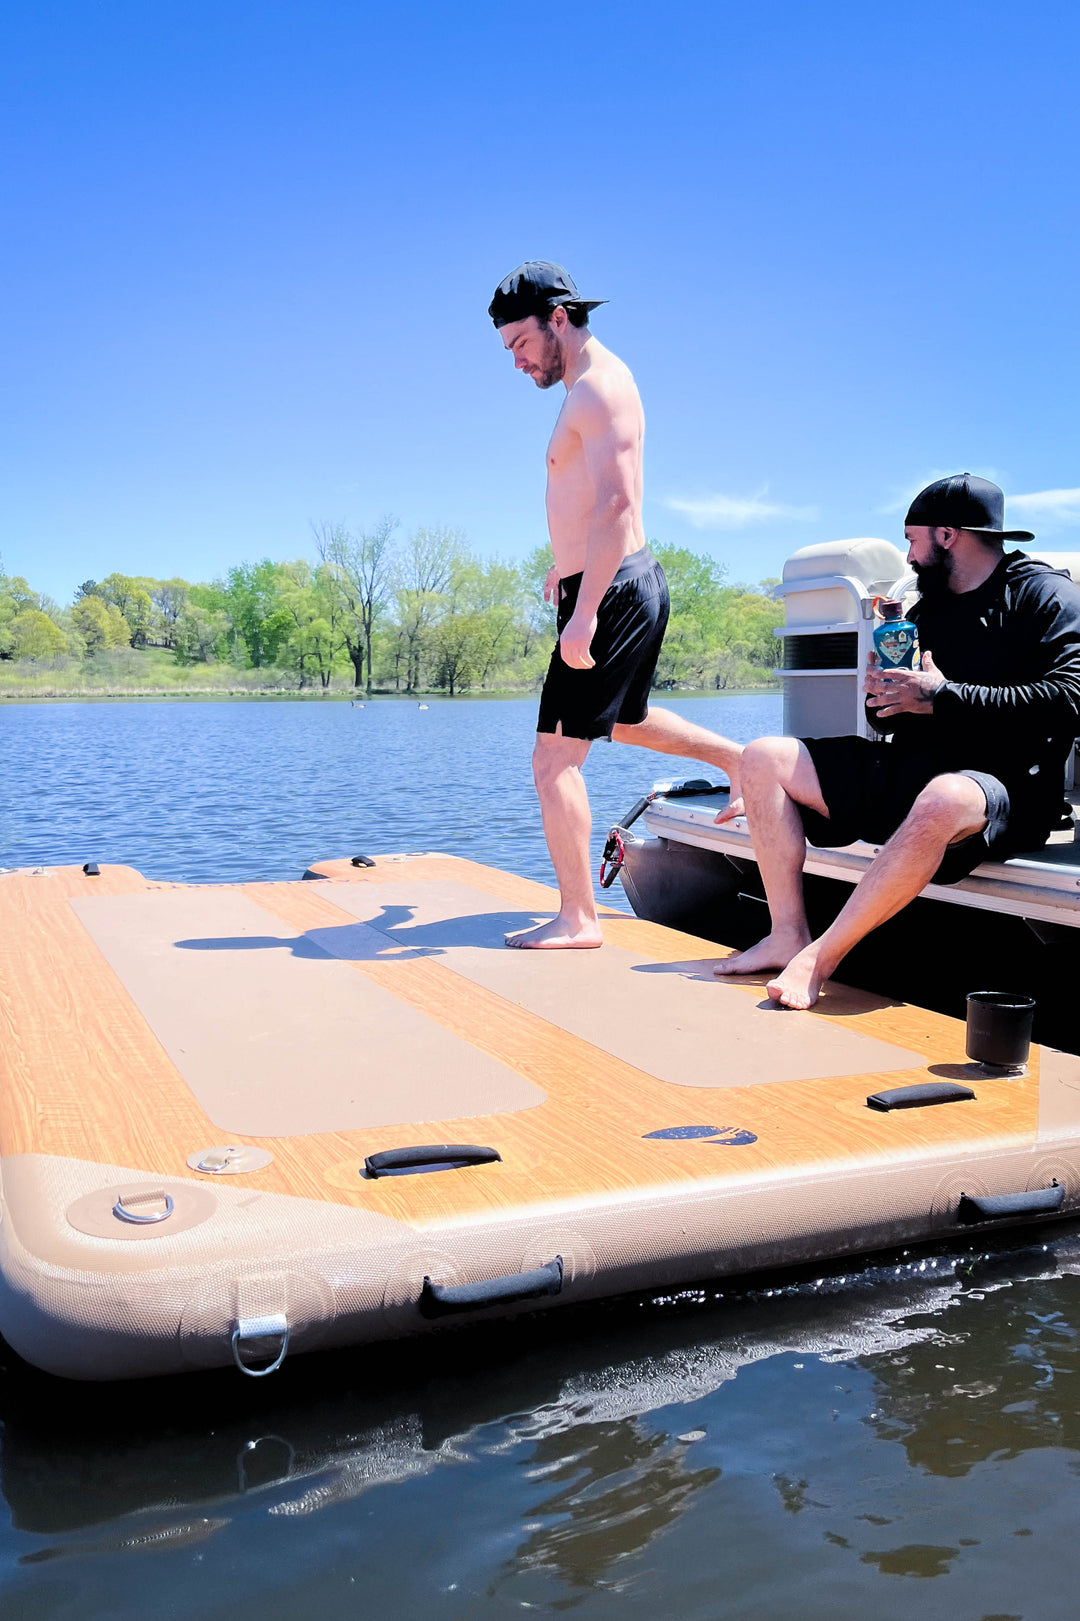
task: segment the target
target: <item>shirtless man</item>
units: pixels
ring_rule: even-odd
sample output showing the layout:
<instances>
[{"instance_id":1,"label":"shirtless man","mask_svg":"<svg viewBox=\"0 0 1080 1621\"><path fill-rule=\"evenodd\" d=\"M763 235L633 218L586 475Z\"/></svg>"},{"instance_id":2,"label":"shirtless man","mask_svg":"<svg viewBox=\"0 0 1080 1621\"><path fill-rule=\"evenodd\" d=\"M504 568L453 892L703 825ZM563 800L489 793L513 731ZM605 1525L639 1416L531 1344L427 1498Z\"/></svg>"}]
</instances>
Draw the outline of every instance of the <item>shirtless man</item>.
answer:
<instances>
[{"instance_id":1,"label":"shirtless man","mask_svg":"<svg viewBox=\"0 0 1080 1621\"><path fill-rule=\"evenodd\" d=\"M547 515L554 560L544 588L545 600L556 602L559 638L542 692L533 766L545 833L560 890L560 912L551 922L507 937L507 945L523 948L592 948L602 945L589 852L591 819L582 771L592 740L610 737L672 755L699 759L726 772L732 784L728 816L740 811L736 775L741 746L647 703L668 614L668 593L663 571L647 545L641 519L644 416L634 380L628 368L590 334L587 315L600 301L582 299L566 270L549 262L528 262L515 269L497 288L488 311L516 365L543 390L561 382L567 394L548 447Z\"/></svg>"}]
</instances>

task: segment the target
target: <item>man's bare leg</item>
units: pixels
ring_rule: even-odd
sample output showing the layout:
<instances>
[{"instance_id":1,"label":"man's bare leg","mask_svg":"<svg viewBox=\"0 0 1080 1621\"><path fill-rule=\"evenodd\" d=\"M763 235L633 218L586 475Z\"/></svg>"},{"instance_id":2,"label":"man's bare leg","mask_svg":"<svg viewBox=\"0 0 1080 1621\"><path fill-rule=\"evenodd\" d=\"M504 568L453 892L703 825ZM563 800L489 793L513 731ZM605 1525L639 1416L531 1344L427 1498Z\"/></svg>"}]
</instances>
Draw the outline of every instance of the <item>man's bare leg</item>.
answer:
<instances>
[{"instance_id":1,"label":"man's bare leg","mask_svg":"<svg viewBox=\"0 0 1080 1621\"><path fill-rule=\"evenodd\" d=\"M725 821L743 812L738 775L743 746L684 719L675 713L661 708L650 707L643 721L634 725L615 724L612 735L615 741L643 747L654 751L703 761L718 768L727 774L731 785L729 804L716 820Z\"/></svg>"},{"instance_id":2,"label":"man's bare leg","mask_svg":"<svg viewBox=\"0 0 1080 1621\"><path fill-rule=\"evenodd\" d=\"M830 977L850 948L912 901L933 876L949 844L981 831L986 825L986 798L976 782L961 775L944 775L932 780L917 798L911 812L874 861L829 929L818 939L804 946L767 987L770 997L787 1007L803 1010L813 1005L824 981Z\"/></svg>"},{"instance_id":3,"label":"man's bare leg","mask_svg":"<svg viewBox=\"0 0 1080 1621\"><path fill-rule=\"evenodd\" d=\"M603 943L595 904L589 850L591 815L581 770L590 748L590 741L539 732L533 757L533 771L542 813L544 832L560 889L560 911L556 918L535 928L506 936L506 944L515 948L538 949L593 948Z\"/></svg>"},{"instance_id":4,"label":"man's bare leg","mask_svg":"<svg viewBox=\"0 0 1080 1621\"><path fill-rule=\"evenodd\" d=\"M746 746L741 763L743 795L754 847L770 908L771 932L754 946L719 963L714 971L719 977L784 968L810 941L801 881L807 846L798 807L803 804L827 816L814 764L805 746L796 738L762 738Z\"/></svg>"}]
</instances>

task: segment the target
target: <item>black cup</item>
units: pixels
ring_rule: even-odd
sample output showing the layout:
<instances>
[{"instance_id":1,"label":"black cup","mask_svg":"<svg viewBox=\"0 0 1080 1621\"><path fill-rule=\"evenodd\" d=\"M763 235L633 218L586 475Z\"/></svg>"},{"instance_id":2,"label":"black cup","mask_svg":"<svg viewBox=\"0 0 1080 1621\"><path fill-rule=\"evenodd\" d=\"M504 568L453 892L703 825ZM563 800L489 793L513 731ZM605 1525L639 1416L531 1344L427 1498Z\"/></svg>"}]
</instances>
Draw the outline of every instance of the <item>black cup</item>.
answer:
<instances>
[{"instance_id":1,"label":"black cup","mask_svg":"<svg viewBox=\"0 0 1080 1621\"><path fill-rule=\"evenodd\" d=\"M969 1060L1001 1068L1020 1068L1026 1063L1029 1051L1035 1002L1033 998L1022 994L999 991L976 991L967 995L966 1034L966 1052Z\"/></svg>"}]
</instances>

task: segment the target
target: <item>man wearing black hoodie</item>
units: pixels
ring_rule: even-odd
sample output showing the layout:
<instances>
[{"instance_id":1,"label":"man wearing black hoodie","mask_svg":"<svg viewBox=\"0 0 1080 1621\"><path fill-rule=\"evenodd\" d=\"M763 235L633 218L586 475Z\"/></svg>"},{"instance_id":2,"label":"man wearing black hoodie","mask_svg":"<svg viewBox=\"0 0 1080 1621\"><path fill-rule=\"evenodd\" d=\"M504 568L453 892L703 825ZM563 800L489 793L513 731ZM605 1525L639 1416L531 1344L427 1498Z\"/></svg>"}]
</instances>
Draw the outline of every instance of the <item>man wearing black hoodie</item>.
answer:
<instances>
[{"instance_id":1,"label":"man wearing black hoodie","mask_svg":"<svg viewBox=\"0 0 1080 1621\"><path fill-rule=\"evenodd\" d=\"M965 473L931 484L912 502L905 525L909 561L918 577L921 595L912 612L922 649L920 668L882 670L872 654L865 684L868 720L890 743L855 738L759 739L743 750L741 787L772 917L772 932L755 946L717 966L717 975L781 970L768 984L769 996L788 1008L807 1009L849 949L902 908L929 882L956 883L979 863L1043 845L1060 814L1064 763L1080 730L1080 589L1064 574L1003 546L1005 540L1032 540L1030 532L1004 530L1004 497L998 486ZM840 846L862 839L884 846L831 927L816 941L809 936L801 880L806 840L818 846Z\"/></svg>"}]
</instances>

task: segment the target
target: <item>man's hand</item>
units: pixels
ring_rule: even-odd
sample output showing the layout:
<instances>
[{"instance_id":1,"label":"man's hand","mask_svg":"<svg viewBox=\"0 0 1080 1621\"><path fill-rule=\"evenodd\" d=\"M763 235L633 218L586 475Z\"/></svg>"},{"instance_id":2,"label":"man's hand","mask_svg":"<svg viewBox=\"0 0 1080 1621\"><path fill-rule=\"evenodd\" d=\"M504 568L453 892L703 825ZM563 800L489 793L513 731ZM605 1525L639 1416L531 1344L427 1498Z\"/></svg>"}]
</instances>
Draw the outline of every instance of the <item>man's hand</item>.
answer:
<instances>
[{"instance_id":1,"label":"man's hand","mask_svg":"<svg viewBox=\"0 0 1080 1621\"><path fill-rule=\"evenodd\" d=\"M898 669L882 669L876 653L870 652L863 691L867 696L868 706L876 711L877 715L885 719L900 713L927 715L932 713L934 696L944 683L945 678L937 668L929 651L922 651L920 670Z\"/></svg>"},{"instance_id":2,"label":"man's hand","mask_svg":"<svg viewBox=\"0 0 1080 1621\"><path fill-rule=\"evenodd\" d=\"M561 582L557 567L553 565L548 571L543 588L543 602L555 605L558 601L559 586Z\"/></svg>"},{"instance_id":3,"label":"man's hand","mask_svg":"<svg viewBox=\"0 0 1080 1621\"><path fill-rule=\"evenodd\" d=\"M590 647L597 628L597 618L595 614L588 619L575 612L563 631L560 640L560 651L563 662L572 669L585 670L593 668L595 661L590 654Z\"/></svg>"}]
</instances>

